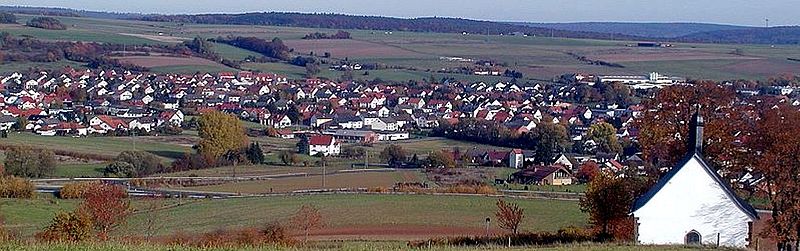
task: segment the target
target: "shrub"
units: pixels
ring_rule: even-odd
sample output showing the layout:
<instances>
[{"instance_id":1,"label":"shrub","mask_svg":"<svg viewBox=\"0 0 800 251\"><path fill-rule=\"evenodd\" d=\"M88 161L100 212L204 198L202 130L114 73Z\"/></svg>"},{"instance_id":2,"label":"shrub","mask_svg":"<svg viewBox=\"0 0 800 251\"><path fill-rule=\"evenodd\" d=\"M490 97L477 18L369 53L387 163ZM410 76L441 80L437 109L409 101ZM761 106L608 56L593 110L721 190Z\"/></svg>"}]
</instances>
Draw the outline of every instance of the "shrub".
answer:
<instances>
[{"instance_id":1,"label":"shrub","mask_svg":"<svg viewBox=\"0 0 800 251\"><path fill-rule=\"evenodd\" d=\"M290 236L286 228L277 223L272 223L262 229L254 228L230 229L222 229L206 233L192 234L188 234L184 232L177 232L164 238L162 242L165 244L175 246L184 246L208 248L211 247L224 247L228 248L245 246L250 247L257 247L265 245L282 245L286 246L296 243Z\"/></svg>"},{"instance_id":2,"label":"shrub","mask_svg":"<svg viewBox=\"0 0 800 251\"><path fill-rule=\"evenodd\" d=\"M573 229L562 229L554 233L547 232L515 234L496 236L463 236L446 238L432 239L424 241L414 241L408 242L408 246L414 248L423 248L429 245L446 246L483 246L488 245L505 246L509 244L509 237L513 246L535 246L589 242L597 241L599 239L590 231L584 231Z\"/></svg>"},{"instance_id":3,"label":"shrub","mask_svg":"<svg viewBox=\"0 0 800 251\"><path fill-rule=\"evenodd\" d=\"M105 175L109 176L126 177L140 177L164 171L164 167L162 164L160 159L155 155L151 153L140 151L124 151L119 154L113 163L109 164L104 171Z\"/></svg>"},{"instance_id":4,"label":"shrub","mask_svg":"<svg viewBox=\"0 0 800 251\"><path fill-rule=\"evenodd\" d=\"M7 177L0 177L0 198L27 198L25 199L33 198L35 194L35 186L29 181L25 179L11 176Z\"/></svg>"},{"instance_id":5,"label":"shrub","mask_svg":"<svg viewBox=\"0 0 800 251\"><path fill-rule=\"evenodd\" d=\"M73 242L79 242L89 240L92 236L92 222L90 218L87 214L77 211L75 212L64 212L58 213L49 226L42 232L36 234L36 238L43 241L60 242L66 241Z\"/></svg>"},{"instance_id":6,"label":"shrub","mask_svg":"<svg viewBox=\"0 0 800 251\"><path fill-rule=\"evenodd\" d=\"M87 191L92 186L100 184L96 182L77 182L75 183L70 183L66 184L60 189L58 194L61 199L75 199L84 198Z\"/></svg>"},{"instance_id":7,"label":"shrub","mask_svg":"<svg viewBox=\"0 0 800 251\"><path fill-rule=\"evenodd\" d=\"M50 17L36 17L27 22L27 26L45 29L54 30L66 30L66 26L63 24L57 19Z\"/></svg>"},{"instance_id":8,"label":"shrub","mask_svg":"<svg viewBox=\"0 0 800 251\"><path fill-rule=\"evenodd\" d=\"M51 175L55 169L55 156L53 152L49 150L33 148L26 146L16 146L6 149L6 157L4 165L9 174L24 177L38 178Z\"/></svg>"},{"instance_id":9,"label":"shrub","mask_svg":"<svg viewBox=\"0 0 800 251\"><path fill-rule=\"evenodd\" d=\"M15 15L13 13L5 12L0 12L0 23L9 24L15 24L17 23L17 19Z\"/></svg>"},{"instance_id":10,"label":"shrub","mask_svg":"<svg viewBox=\"0 0 800 251\"><path fill-rule=\"evenodd\" d=\"M377 187L370 188L369 187L368 192L377 193L385 193L389 191L386 187L379 186Z\"/></svg>"}]
</instances>

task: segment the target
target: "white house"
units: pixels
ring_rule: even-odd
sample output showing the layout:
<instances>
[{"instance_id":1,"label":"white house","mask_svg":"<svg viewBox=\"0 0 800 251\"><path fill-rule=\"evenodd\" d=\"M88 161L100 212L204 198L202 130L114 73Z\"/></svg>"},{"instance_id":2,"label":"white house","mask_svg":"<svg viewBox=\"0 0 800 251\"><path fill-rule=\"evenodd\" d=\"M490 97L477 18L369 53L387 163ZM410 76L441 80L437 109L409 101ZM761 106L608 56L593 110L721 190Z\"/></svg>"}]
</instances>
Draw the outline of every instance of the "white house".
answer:
<instances>
[{"instance_id":1,"label":"white house","mask_svg":"<svg viewBox=\"0 0 800 251\"><path fill-rule=\"evenodd\" d=\"M339 155L341 151L341 147L340 143L336 141L334 137L330 135L317 135L309 137L309 143L308 147L309 149L308 153L313 156L321 153L326 156L334 156Z\"/></svg>"},{"instance_id":2,"label":"white house","mask_svg":"<svg viewBox=\"0 0 800 251\"><path fill-rule=\"evenodd\" d=\"M520 169L521 168L525 168L524 163L524 155L522 150L520 149L513 149L513 150L509 152L509 167L512 168Z\"/></svg>"},{"instance_id":3,"label":"white house","mask_svg":"<svg viewBox=\"0 0 800 251\"><path fill-rule=\"evenodd\" d=\"M680 244L693 245L717 245L729 247L745 248L754 236L752 224L759 217L753 207L738 197L727 185L715 170L706 163L701 155L703 122L701 117L695 114L690 139L692 152L688 154L684 160L670 171L649 191L636 201L632 213L638 225L636 232L638 242L645 244L668 245Z\"/></svg>"}]
</instances>

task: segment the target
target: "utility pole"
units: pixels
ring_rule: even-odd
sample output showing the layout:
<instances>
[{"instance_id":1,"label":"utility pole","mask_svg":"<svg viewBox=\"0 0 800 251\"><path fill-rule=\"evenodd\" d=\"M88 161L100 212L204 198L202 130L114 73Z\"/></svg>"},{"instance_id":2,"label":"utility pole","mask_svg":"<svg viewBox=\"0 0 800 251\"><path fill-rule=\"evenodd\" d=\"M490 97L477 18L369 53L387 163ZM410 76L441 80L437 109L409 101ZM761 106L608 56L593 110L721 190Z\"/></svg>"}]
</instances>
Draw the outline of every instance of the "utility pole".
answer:
<instances>
[{"instance_id":1,"label":"utility pole","mask_svg":"<svg viewBox=\"0 0 800 251\"><path fill-rule=\"evenodd\" d=\"M365 153L365 160L364 169L368 169L369 167L369 161L368 163L369 155L369 150L366 150Z\"/></svg>"},{"instance_id":2,"label":"utility pole","mask_svg":"<svg viewBox=\"0 0 800 251\"><path fill-rule=\"evenodd\" d=\"M765 27L768 28L769 28L769 20L767 17L765 20Z\"/></svg>"},{"instance_id":3,"label":"utility pole","mask_svg":"<svg viewBox=\"0 0 800 251\"><path fill-rule=\"evenodd\" d=\"M322 161L321 159L323 169L322 178L322 188L325 188L326 186L326 162L323 157Z\"/></svg>"},{"instance_id":4,"label":"utility pole","mask_svg":"<svg viewBox=\"0 0 800 251\"><path fill-rule=\"evenodd\" d=\"M136 140L135 142L136 135L136 131L133 129L131 129L132 140L133 144L132 143L133 151L136 151Z\"/></svg>"}]
</instances>

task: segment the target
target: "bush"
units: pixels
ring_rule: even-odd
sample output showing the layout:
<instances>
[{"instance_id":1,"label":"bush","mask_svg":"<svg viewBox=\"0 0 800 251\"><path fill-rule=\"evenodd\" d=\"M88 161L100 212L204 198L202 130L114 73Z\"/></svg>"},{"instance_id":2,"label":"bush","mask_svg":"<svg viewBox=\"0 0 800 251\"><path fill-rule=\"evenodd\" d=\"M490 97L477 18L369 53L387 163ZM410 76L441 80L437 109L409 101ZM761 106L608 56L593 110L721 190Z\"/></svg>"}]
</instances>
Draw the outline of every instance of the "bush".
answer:
<instances>
[{"instance_id":1,"label":"bush","mask_svg":"<svg viewBox=\"0 0 800 251\"><path fill-rule=\"evenodd\" d=\"M4 12L0 12L0 23L9 24L15 24L17 23L17 19L15 15L12 13Z\"/></svg>"},{"instance_id":2,"label":"bush","mask_svg":"<svg viewBox=\"0 0 800 251\"><path fill-rule=\"evenodd\" d=\"M257 247L265 245L282 245L286 246L296 243L290 236L286 228L281 225L276 223L268 224L264 229L252 228L232 229L230 230L222 229L211 232L191 235L183 232L178 232L166 237L162 242L168 245L198 247L206 248L213 247L224 247L228 248L235 247Z\"/></svg>"},{"instance_id":3,"label":"bush","mask_svg":"<svg viewBox=\"0 0 800 251\"><path fill-rule=\"evenodd\" d=\"M25 179L11 176L7 177L0 177L0 198L22 198L29 199L34 197L35 193L35 188L34 184L29 181Z\"/></svg>"},{"instance_id":4,"label":"bush","mask_svg":"<svg viewBox=\"0 0 800 251\"><path fill-rule=\"evenodd\" d=\"M55 170L55 156L53 152L49 150L33 148L26 146L16 146L6 149L6 157L4 165L8 173L12 175L24 177L37 178L45 177L51 175Z\"/></svg>"},{"instance_id":5,"label":"bush","mask_svg":"<svg viewBox=\"0 0 800 251\"><path fill-rule=\"evenodd\" d=\"M45 29L54 30L65 30L67 29L65 25L63 24L57 19L50 17L36 17L27 22L27 26Z\"/></svg>"},{"instance_id":6,"label":"bush","mask_svg":"<svg viewBox=\"0 0 800 251\"><path fill-rule=\"evenodd\" d=\"M105 176L128 177L132 178L135 177L141 177L164 171L164 167L162 164L160 159L155 155L147 152L139 151L126 151L119 154L114 162L108 165L104 171Z\"/></svg>"},{"instance_id":7,"label":"bush","mask_svg":"<svg viewBox=\"0 0 800 251\"><path fill-rule=\"evenodd\" d=\"M62 212L57 214L50 225L42 232L36 234L36 238L43 241L58 242L68 241L69 242L79 242L89 240L92 236L92 221L88 215L80 212Z\"/></svg>"},{"instance_id":8,"label":"bush","mask_svg":"<svg viewBox=\"0 0 800 251\"><path fill-rule=\"evenodd\" d=\"M515 234L496 236L465 236L445 238L433 239L425 241L414 241L408 242L408 246L414 248L423 248L429 245L446 246L484 246L488 245L507 246L510 238L512 246L535 246L589 242L597 241L599 239L590 231L583 230L572 228L558 230L556 233L547 232Z\"/></svg>"},{"instance_id":9,"label":"bush","mask_svg":"<svg viewBox=\"0 0 800 251\"><path fill-rule=\"evenodd\" d=\"M70 183L66 184L60 189L58 194L60 199L78 199L85 198L86 191L93 186L100 184L96 182L77 182L75 183Z\"/></svg>"}]
</instances>

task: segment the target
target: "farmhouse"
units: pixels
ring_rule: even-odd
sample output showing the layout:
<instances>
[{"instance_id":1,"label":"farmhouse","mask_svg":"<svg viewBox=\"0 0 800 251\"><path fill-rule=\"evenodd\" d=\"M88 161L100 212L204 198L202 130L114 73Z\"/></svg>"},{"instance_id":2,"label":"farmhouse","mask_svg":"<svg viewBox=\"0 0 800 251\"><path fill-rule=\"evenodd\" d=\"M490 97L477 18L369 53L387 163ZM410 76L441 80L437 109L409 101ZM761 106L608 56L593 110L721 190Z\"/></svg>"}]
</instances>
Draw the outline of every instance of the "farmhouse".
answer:
<instances>
[{"instance_id":1,"label":"farmhouse","mask_svg":"<svg viewBox=\"0 0 800 251\"><path fill-rule=\"evenodd\" d=\"M564 166L558 165L552 165L550 166L538 166L519 171L512 174L510 180L515 183L531 185L572 185L572 175Z\"/></svg>"},{"instance_id":2,"label":"farmhouse","mask_svg":"<svg viewBox=\"0 0 800 251\"><path fill-rule=\"evenodd\" d=\"M330 130L322 132L325 135L329 135L333 137L338 141L342 142L365 143L374 143L378 141L378 135L371 131L347 130Z\"/></svg>"},{"instance_id":3,"label":"farmhouse","mask_svg":"<svg viewBox=\"0 0 800 251\"><path fill-rule=\"evenodd\" d=\"M341 148L340 144L333 136L329 135L314 135L309 138L309 145L308 154L314 156L320 154L327 156L336 156L341 152Z\"/></svg>"},{"instance_id":4,"label":"farmhouse","mask_svg":"<svg viewBox=\"0 0 800 251\"><path fill-rule=\"evenodd\" d=\"M632 214L637 223L637 240L644 244L668 245L675 244L698 245L717 245L731 247L745 248L753 237L753 222L759 217L753 207L738 197L714 169L709 166L702 157L703 129L703 118L696 113L690 125L691 130L689 140L691 150L682 162L670 170L654 187L635 202Z\"/></svg>"}]
</instances>

